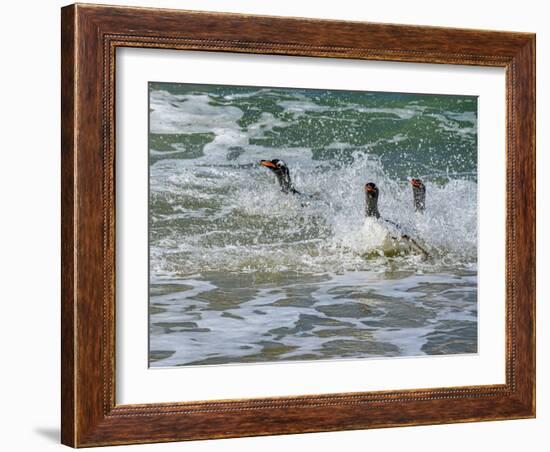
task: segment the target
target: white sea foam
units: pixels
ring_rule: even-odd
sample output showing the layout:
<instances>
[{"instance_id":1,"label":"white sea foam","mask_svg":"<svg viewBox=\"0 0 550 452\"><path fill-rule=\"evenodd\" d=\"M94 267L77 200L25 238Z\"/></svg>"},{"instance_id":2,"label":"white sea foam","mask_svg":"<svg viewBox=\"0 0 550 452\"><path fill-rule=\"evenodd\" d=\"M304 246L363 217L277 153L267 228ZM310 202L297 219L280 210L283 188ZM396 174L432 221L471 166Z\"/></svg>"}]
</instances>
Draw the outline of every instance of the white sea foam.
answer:
<instances>
[{"instance_id":1,"label":"white sea foam","mask_svg":"<svg viewBox=\"0 0 550 452\"><path fill-rule=\"evenodd\" d=\"M158 201L166 205L166 212L160 213L153 208L152 220L163 226L163 236L151 242L152 267L162 274L183 275L206 270L261 271L340 272L348 270L370 270L376 256L401 256L417 265L418 249L401 236L409 235L443 263L475 264L477 245L477 186L475 182L460 179L442 183L431 182L428 167L423 169L427 193L427 208L424 215L414 212L411 186L408 182L391 178L386 172L380 159L364 152L381 141L397 144L407 139L407 133L400 132L388 139L376 140L352 154L350 163L316 160L311 148L302 147L267 147L249 143L251 139L265 136L276 127L284 127L289 124L266 111L244 131L239 124L244 112L235 106L212 104L212 99L206 94L175 95L165 91L152 91L151 96L151 132L156 133L213 133L214 139L203 147L203 156L193 159L163 159L151 166L151 189L153 205ZM294 185L303 195L290 197L280 192L276 179L269 170L258 165L258 159L282 158L289 166ZM364 219L364 184L369 181L376 183L380 189L379 210L385 220ZM294 101L282 100L277 103L292 113L345 108L318 105L306 96L296 93ZM422 113L424 108L413 104L408 108L371 108L352 106L360 111L393 115L405 119ZM432 115L448 128L457 120L470 122L476 117L469 114L445 114ZM348 143L335 142L326 147L335 150L350 148ZM229 150L236 147L242 152L227 160Z\"/></svg>"},{"instance_id":2,"label":"white sea foam","mask_svg":"<svg viewBox=\"0 0 550 452\"><path fill-rule=\"evenodd\" d=\"M358 156L351 166L334 167L312 161L310 153L295 149L279 151L278 156L288 163L296 186L305 196L289 196L280 192L274 175L261 166L204 166L208 156L198 160L198 166L189 161L172 161L165 167L156 164L152 169L152 187L175 211L165 217L168 223L174 222L174 227L168 228L162 242L153 241L152 256L158 268L181 274L209 269L277 271L287 270L315 272L373 268L367 254L406 254L405 258L418 259L414 247L400 237L404 234L410 235L443 262L475 262L477 245L476 184L470 181L453 181L443 185L427 182L427 207L425 215L414 212L410 184L389 179L376 160ZM383 220L364 219L364 183L375 180L380 189L379 208L383 217L400 225L398 229ZM203 202L206 210L198 210ZM179 228L175 224L189 224Z\"/></svg>"}]
</instances>

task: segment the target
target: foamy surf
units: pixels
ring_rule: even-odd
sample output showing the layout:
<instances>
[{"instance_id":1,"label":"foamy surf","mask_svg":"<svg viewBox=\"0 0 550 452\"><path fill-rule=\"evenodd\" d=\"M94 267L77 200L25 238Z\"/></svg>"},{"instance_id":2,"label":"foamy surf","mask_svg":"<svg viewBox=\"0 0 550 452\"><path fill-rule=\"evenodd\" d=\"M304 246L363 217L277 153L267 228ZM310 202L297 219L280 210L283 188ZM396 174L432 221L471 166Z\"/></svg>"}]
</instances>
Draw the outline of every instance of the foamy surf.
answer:
<instances>
[{"instance_id":1,"label":"foamy surf","mask_svg":"<svg viewBox=\"0 0 550 452\"><path fill-rule=\"evenodd\" d=\"M354 93L265 88L211 87L199 85L150 84L150 309L150 359L153 366L418 355L423 354L470 353L477 350L477 120L474 97ZM293 184L303 195L282 194L274 174L257 164L260 159L283 159L290 169ZM382 219L365 218L364 184L370 180L380 188L379 208ZM426 213L415 213L409 177L421 177L427 188ZM430 254L428 259L407 237L411 238Z\"/></svg>"}]
</instances>

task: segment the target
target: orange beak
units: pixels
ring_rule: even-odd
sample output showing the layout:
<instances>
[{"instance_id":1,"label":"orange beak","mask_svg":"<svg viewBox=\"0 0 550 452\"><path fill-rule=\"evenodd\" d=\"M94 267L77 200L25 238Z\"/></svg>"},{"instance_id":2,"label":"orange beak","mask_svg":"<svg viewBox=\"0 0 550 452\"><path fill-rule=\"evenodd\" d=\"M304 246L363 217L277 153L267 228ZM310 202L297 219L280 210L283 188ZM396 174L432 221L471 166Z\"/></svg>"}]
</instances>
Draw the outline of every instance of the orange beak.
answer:
<instances>
[{"instance_id":1,"label":"orange beak","mask_svg":"<svg viewBox=\"0 0 550 452\"><path fill-rule=\"evenodd\" d=\"M373 187L369 186L366 186L365 189L366 192L373 192L375 191Z\"/></svg>"},{"instance_id":2,"label":"orange beak","mask_svg":"<svg viewBox=\"0 0 550 452\"><path fill-rule=\"evenodd\" d=\"M261 160L259 164L265 167L272 168L276 169L278 167L270 161L266 160Z\"/></svg>"},{"instance_id":3,"label":"orange beak","mask_svg":"<svg viewBox=\"0 0 550 452\"><path fill-rule=\"evenodd\" d=\"M421 185L421 181L417 179L411 179L410 183L415 187L420 187Z\"/></svg>"}]
</instances>

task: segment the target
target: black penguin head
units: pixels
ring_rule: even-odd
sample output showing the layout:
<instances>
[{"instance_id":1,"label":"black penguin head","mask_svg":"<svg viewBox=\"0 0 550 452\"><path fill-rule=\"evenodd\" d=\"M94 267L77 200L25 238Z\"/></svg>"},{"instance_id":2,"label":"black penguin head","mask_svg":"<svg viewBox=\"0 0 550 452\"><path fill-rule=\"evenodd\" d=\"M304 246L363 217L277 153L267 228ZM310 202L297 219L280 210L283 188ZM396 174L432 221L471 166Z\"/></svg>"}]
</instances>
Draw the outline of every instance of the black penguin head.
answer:
<instances>
[{"instance_id":1,"label":"black penguin head","mask_svg":"<svg viewBox=\"0 0 550 452\"><path fill-rule=\"evenodd\" d=\"M261 165L268 168L274 172L277 173L281 173L288 172L288 168L285 163L285 162L279 159L275 159L271 160L262 160L260 161L260 165Z\"/></svg>"},{"instance_id":2,"label":"black penguin head","mask_svg":"<svg viewBox=\"0 0 550 452\"><path fill-rule=\"evenodd\" d=\"M416 178L412 178L410 181L410 182L413 187L413 189L415 188L420 189L425 188L424 184L423 183L420 179Z\"/></svg>"},{"instance_id":3,"label":"black penguin head","mask_svg":"<svg viewBox=\"0 0 550 452\"><path fill-rule=\"evenodd\" d=\"M365 192L367 197L377 199L379 194L379 190L375 183L369 182L365 184Z\"/></svg>"}]
</instances>

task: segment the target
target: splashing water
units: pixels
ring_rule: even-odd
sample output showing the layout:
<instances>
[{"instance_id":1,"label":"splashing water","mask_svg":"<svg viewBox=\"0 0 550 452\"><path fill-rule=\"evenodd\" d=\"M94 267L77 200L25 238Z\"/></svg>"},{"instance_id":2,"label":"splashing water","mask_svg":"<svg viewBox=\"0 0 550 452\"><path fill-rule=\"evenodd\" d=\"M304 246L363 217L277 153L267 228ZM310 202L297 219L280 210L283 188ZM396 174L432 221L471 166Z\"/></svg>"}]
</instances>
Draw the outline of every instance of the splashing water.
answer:
<instances>
[{"instance_id":1,"label":"splashing water","mask_svg":"<svg viewBox=\"0 0 550 452\"><path fill-rule=\"evenodd\" d=\"M154 366L426 354L471 353L477 349L477 144L475 97L408 95L282 89L150 84L150 267L151 271L150 364ZM289 167L293 183L303 196L282 194L274 174L257 164L259 159L283 159ZM364 217L364 185L369 180L380 188L379 209L382 217L399 225L399 229L386 221ZM409 177L421 177L427 188L426 213L415 213ZM411 236L431 254L428 259L400 235Z\"/></svg>"}]
</instances>

